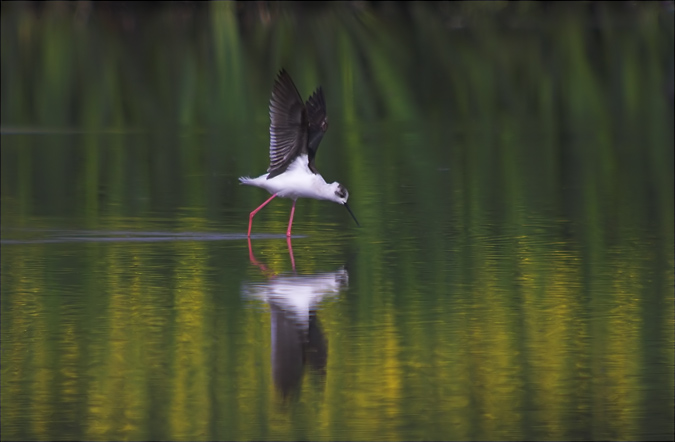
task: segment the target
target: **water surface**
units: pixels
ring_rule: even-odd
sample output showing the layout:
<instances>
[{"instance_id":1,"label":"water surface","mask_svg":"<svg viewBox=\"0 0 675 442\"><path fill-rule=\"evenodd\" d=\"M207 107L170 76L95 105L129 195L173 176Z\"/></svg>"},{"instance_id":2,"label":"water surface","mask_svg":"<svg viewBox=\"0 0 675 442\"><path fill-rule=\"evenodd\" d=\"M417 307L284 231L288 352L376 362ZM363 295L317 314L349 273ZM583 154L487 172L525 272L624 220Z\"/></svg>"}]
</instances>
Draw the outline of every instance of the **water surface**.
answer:
<instances>
[{"instance_id":1,"label":"water surface","mask_svg":"<svg viewBox=\"0 0 675 442\"><path fill-rule=\"evenodd\" d=\"M672 16L665 10L642 9L640 20L591 27L582 13L568 11L547 27L474 26L414 5L406 17L331 9L305 18L306 28L293 27L292 16L232 32L236 15L230 6L214 4L194 17L200 29L170 22L179 39L158 18L154 28L118 28L94 15L84 23L56 9L39 16L2 8L2 309L2 440L672 440L674 345L673 138L672 125ZM326 95L330 125L316 160L326 180L344 183L361 229L338 204L298 200L292 239L284 237L292 202L276 198L256 216L251 240L247 241L248 213L269 197L263 190L238 185L238 176L262 174L268 165L267 102L274 76L282 64L290 71L305 98L321 83ZM264 41L274 41L277 56L268 54ZM290 53L284 43L295 43L306 50Z\"/></svg>"}]
</instances>

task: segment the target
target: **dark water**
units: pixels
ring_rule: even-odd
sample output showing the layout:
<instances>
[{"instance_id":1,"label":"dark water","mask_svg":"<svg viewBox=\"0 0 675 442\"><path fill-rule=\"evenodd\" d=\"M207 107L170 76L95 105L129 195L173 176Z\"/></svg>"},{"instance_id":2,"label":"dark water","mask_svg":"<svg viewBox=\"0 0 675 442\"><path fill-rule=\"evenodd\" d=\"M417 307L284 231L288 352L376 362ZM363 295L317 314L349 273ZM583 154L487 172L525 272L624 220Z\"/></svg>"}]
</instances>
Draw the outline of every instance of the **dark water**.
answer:
<instances>
[{"instance_id":1,"label":"dark water","mask_svg":"<svg viewBox=\"0 0 675 442\"><path fill-rule=\"evenodd\" d=\"M168 13L145 26L122 30L94 15L87 21L56 8L41 15L2 6L2 440L673 440L674 368L673 113L672 106L672 11L653 5L595 28L581 11L567 11L547 29L461 26L445 19L458 11L412 9L406 22L394 13L333 9L303 17L304 31L290 25L296 16L273 18L270 26L248 24L222 4L194 14L202 28L168 20L178 36L165 29ZM249 212L269 197L263 190L238 185L237 176L262 174L267 166L267 103L274 75L285 65L305 97L321 83L326 95L330 125L316 160L325 179L346 184L360 229L343 208L328 202L298 200L292 239L285 236L291 201L276 199L255 217L251 242L246 239ZM305 49L288 53L290 42Z\"/></svg>"}]
</instances>

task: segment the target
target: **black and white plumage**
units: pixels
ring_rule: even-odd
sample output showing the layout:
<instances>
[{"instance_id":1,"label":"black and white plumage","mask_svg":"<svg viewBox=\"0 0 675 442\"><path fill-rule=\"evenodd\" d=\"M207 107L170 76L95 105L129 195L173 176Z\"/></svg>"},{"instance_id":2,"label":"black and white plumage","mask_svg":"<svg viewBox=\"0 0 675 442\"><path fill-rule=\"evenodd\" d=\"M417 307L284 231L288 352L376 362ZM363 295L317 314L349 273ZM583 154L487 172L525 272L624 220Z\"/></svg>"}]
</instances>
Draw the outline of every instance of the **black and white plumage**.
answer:
<instances>
[{"instance_id":1,"label":"black and white plumage","mask_svg":"<svg viewBox=\"0 0 675 442\"><path fill-rule=\"evenodd\" d=\"M304 104L289 74L282 68L275 82L269 107L270 119L270 164L266 173L256 178L239 177L240 183L263 188L273 195L250 214L248 236L250 236L253 218L258 211L277 196L292 199L293 203L287 233L290 237L296 201L300 197L331 201L344 205L357 223L358 222L347 204L349 195L347 189L337 182L328 184L319 173L314 162L319 145L328 127L325 99L320 86Z\"/></svg>"}]
</instances>

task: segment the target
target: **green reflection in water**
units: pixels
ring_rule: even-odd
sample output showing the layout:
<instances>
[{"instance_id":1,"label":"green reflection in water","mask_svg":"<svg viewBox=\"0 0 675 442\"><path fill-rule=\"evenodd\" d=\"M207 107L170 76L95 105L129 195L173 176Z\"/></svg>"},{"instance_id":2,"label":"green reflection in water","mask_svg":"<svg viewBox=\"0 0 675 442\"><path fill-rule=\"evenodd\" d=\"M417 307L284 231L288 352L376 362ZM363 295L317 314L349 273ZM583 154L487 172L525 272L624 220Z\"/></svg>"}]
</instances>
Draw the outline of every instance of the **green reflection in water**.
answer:
<instances>
[{"instance_id":1,"label":"green reflection in water","mask_svg":"<svg viewBox=\"0 0 675 442\"><path fill-rule=\"evenodd\" d=\"M47 6L41 14L2 4L2 440L223 439L287 440L670 439L673 432L673 175L672 96L672 17L654 4L635 10L636 20L599 8L596 26L576 7L509 28L496 18L471 11L410 5L407 16L339 5L298 20L292 11L262 10L253 25L230 3L213 3L187 21L169 12L154 15L142 26L94 13L86 21L62 4ZM364 227L356 230L342 208L323 202L299 201L296 217L294 248L299 274L312 275L349 265L350 285L317 312L329 346L325 379L307 370L294 400L283 400L272 379L269 309L240 295L243 284L291 272L285 240L253 240L258 253L270 270L266 275L249 263L245 240L202 241L13 243L68 236L48 229L68 229L79 239L88 232L245 232L248 212L266 197L258 190L236 186L237 175L262 173L267 163L267 105L274 74L283 65L293 74L304 97L321 83L327 96L330 127L317 162L327 181L340 180L350 189L352 206ZM284 233L290 203L276 200L255 218L261 232Z\"/></svg>"}]
</instances>

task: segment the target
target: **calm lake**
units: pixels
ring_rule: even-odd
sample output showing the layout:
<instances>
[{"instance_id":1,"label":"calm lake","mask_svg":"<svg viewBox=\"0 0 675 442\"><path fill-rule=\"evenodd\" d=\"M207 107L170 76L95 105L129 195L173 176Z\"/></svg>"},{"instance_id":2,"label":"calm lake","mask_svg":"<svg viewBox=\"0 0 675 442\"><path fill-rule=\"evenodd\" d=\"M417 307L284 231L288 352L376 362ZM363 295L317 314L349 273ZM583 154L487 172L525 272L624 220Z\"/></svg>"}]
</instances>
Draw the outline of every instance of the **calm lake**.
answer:
<instances>
[{"instance_id":1,"label":"calm lake","mask_svg":"<svg viewBox=\"0 0 675 442\"><path fill-rule=\"evenodd\" d=\"M233 3L163 4L153 11L56 3L45 6L2 3L1 252L1 439L14 440L673 440L675 345L673 139L673 12L669 2L518 6L508 2L468 5L338 3L319 7ZM269 100L275 77L282 67L291 74L304 100L321 85L326 98L329 126L315 161L325 180L345 184L359 228L343 207L327 201L297 200L292 239L285 236L292 201L278 197L256 215L250 241L246 235L250 212L271 196L265 190L240 185L237 177L263 175L269 164Z\"/></svg>"}]
</instances>

